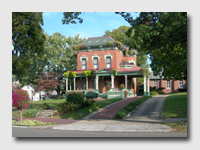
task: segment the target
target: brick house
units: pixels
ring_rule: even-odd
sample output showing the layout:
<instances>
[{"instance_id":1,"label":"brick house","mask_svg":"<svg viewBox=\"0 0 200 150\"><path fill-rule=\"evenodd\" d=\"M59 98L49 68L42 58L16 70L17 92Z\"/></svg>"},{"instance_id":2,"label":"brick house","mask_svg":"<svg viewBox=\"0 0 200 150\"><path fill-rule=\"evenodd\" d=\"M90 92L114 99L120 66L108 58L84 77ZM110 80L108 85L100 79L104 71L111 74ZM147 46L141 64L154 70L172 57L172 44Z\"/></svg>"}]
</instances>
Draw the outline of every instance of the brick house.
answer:
<instances>
[{"instance_id":1,"label":"brick house","mask_svg":"<svg viewBox=\"0 0 200 150\"><path fill-rule=\"evenodd\" d=\"M187 89L187 85L185 80L178 80L170 79L170 81L164 80L164 77L156 76L154 76L153 72L150 72L149 78L149 82L151 83L149 83L151 87L161 88L165 88L162 91L165 93L175 92L179 92L179 89Z\"/></svg>"},{"instance_id":2,"label":"brick house","mask_svg":"<svg viewBox=\"0 0 200 150\"><path fill-rule=\"evenodd\" d=\"M107 93L107 98L114 97L122 97L122 93L123 91L119 89L120 84L124 84L129 96L136 96L136 89L137 77L143 77L142 68L137 66L137 58L138 52L134 49L132 55L128 54L129 48L123 44L120 45L119 43L115 41L112 37L108 36L101 37L89 38L78 45L74 46L73 48L80 46L77 52L77 70L73 70L70 75L66 78L66 92L71 91L68 88L68 78L73 78L74 83L73 87L73 91L85 91L85 93L88 91L93 91L100 94ZM92 76L87 76L82 73L86 70L92 72ZM106 85L110 85L111 89L107 91ZM76 72L76 76L72 76L72 72ZM114 73L117 71L117 74ZM145 91L146 94L146 88Z\"/></svg>"}]
</instances>

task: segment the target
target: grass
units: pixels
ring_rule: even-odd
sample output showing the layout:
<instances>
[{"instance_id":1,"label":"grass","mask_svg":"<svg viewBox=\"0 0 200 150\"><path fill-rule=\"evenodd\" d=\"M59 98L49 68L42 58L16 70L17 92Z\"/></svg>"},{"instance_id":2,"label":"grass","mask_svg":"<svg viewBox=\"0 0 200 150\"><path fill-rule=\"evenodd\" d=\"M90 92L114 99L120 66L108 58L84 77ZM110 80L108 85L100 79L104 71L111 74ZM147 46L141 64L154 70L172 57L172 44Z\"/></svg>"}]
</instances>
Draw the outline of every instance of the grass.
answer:
<instances>
[{"instance_id":1,"label":"grass","mask_svg":"<svg viewBox=\"0 0 200 150\"><path fill-rule=\"evenodd\" d=\"M164 124L167 125L168 125L172 127L173 128L175 129L171 132L187 132L187 122L185 121L180 121L180 122L166 123Z\"/></svg>"},{"instance_id":2,"label":"grass","mask_svg":"<svg viewBox=\"0 0 200 150\"><path fill-rule=\"evenodd\" d=\"M25 120L21 122L19 120L19 122L15 120L12 120L12 125L23 126L34 126L49 125L54 125L57 123L48 123L35 120Z\"/></svg>"},{"instance_id":3,"label":"grass","mask_svg":"<svg viewBox=\"0 0 200 150\"><path fill-rule=\"evenodd\" d=\"M115 115L115 119L122 119L132 111L139 105L143 102L152 97L153 96L143 96L142 98L138 99L133 102L131 102L121 110Z\"/></svg>"},{"instance_id":4,"label":"grass","mask_svg":"<svg viewBox=\"0 0 200 150\"><path fill-rule=\"evenodd\" d=\"M180 92L182 93L177 93L169 95L165 100L163 107L163 109L162 114L163 118L187 118L187 92Z\"/></svg>"},{"instance_id":5,"label":"grass","mask_svg":"<svg viewBox=\"0 0 200 150\"><path fill-rule=\"evenodd\" d=\"M56 100L51 99L49 100L36 101L32 101L29 103L33 106L32 107L43 104L44 102L48 103L50 108L55 108L57 105L66 101L66 99L54 99ZM20 116L20 111L18 110L14 107L12 107L12 117L15 118L19 118ZM26 110L22 110L22 116L23 118L27 118L29 117L25 116L26 112L27 112L32 109L24 109Z\"/></svg>"},{"instance_id":6,"label":"grass","mask_svg":"<svg viewBox=\"0 0 200 150\"><path fill-rule=\"evenodd\" d=\"M118 101L122 99L106 99L104 100L99 101L95 102L98 104L94 106L94 105L88 107L82 108L74 112L65 114L59 115L54 116L54 118L70 119L80 119L99 109L105 106Z\"/></svg>"}]
</instances>

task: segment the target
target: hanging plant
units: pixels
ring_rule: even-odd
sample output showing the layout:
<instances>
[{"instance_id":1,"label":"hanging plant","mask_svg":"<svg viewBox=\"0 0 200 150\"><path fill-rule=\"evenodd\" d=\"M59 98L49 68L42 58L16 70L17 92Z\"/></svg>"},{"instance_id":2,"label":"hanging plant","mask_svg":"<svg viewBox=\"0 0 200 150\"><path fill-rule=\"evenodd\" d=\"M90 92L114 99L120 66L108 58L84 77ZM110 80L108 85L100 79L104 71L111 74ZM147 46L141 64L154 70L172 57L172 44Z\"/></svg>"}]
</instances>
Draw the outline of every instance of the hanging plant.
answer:
<instances>
[{"instance_id":1,"label":"hanging plant","mask_svg":"<svg viewBox=\"0 0 200 150\"><path fill-rule=\"evenodd\" d=\"M75 45L71 47L75 50L79 50L83 48L84 48L85 45L80 44L76 45Z\"/></svg>"},{"instance_id":2,"label":"hanging plant","mask_svg":"<svg viewBox=\"0 0 200 150\"><path fill-rule=\"evenodd\" d=\"M108 43L106 44L113 45L113 42L111 41L109 41L105 43Z\"/></svg>"},{"instance_id":3,"label":"hanging plant","mask_svg":"<svg viewBox=\"0 0 200 150\"><path fill-rule=\"evenodd\" d=\"M113 69L115 77L118 73L118 71L119 70Z\"/></svg>"},{"instance_id":4,"label":"hanging plant","mask_svg":"<svg viewBox=\"0 0 200 150\"><path fill-rule=\"evenodd\" d=\"M70 71L66 71L68 72L64 72L64 77L67 77L65 78L69 77Z\"/></svg>"},{"instance_id":5,"label":"hanging plant","mask_svg":"<svg viewBox=\"0 0 200 150\"><path fill-rule=\"evenodd\" d=\"M76 77L77 72L71 72L71 74L75 79Z\"/></svg>"},{"instance_id":6,"label":"hanging plant","mask_svg":"<svg viewBox=\"0 0 200 150\"><path fill-rule=\"evenodd\" d=\"M83 74L87 77L90 76L92 76L92 71L90 70L86 70L81 73Z\"/></svg>"},{"instance_id":7,"label":"hanging plant","mask_svg":"<svg viewBox=\"0 0 200 150\"><path fill-rule=\"evenodd\" d=\"M132 57L133 54L133 52L132 48L129 52L129 53Z\"/></svg>"}]
</instances>

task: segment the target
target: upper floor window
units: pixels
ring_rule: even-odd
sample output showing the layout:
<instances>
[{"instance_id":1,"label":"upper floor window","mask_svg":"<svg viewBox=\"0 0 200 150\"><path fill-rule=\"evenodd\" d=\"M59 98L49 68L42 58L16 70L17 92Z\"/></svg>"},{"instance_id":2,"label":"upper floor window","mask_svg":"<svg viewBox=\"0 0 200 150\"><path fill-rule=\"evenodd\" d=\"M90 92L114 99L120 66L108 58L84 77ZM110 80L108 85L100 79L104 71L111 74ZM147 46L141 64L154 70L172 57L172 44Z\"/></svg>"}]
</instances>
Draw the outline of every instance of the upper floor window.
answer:
<instances>
[{"instance_id":1,"label":"upper floor window","mask_svg":"<svg viewBox=\"0 0 200 150\"><path fill-rule=\"evenodd\" d=\"M170 87L170 81L166 81L166 88L169 89Z\"/></svg>"},{"instance_id":2,"label":"upper floor window","mask_svg":"<svg viewBox=\"0 0 200 150\"><path fill-rule=\"evenodd\" d=\"M179 88L183 88L183 80L179 80Z\"/></svg>"},{"instance_id":3,"label":"upper floor window","mask_svg":"<svg viewBox=\"0 0 200 150\"><path fill-rule=\"evenodd\" d=\"M94 58L93 61L93 66L94 64L93 68L95 69L98 69L98 58Z\"/></svg>"},{"instance_id":4,"label":"upper floor window","mask_svg":"<svg viewBox=\"0 0 200 150\"><path fill-rule=\"evenodd\" d=\"M106 57L106 68L111 68L111 57Z\"/></svg>"},{"instance_id":5,"label":"upper floor window","mask_svg":"<svg viewBox=\"0 0 200 150\"><path fill-rule=\"evenodd\" d=\"M154 80L154 87L158 88L156 87L158 87L157 84L157 80Z\"/></svg>"},{"instance_id":6,"label":"upper floor window","mask_svg":"<svg viewBox=\"0 0 200 150\"><path fill-rule=\"evenodd\" d=\"M84 57L82 60L82 69L85 70L86 68L86 59Z\"/></svg>"}]
</instances>

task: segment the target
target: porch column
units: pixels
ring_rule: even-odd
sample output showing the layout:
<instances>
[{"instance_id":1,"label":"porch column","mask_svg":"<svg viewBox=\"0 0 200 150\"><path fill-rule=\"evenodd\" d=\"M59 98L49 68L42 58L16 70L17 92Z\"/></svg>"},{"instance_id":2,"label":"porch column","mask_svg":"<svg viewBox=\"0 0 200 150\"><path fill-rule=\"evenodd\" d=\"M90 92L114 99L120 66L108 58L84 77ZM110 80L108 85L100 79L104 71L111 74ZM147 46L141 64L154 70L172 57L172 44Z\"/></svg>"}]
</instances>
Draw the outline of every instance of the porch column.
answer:
<instances>
[{"instance_id":1,"label":"porch column","mask_svg":"<svg viewBox=\"0 0 200 150\"><path fill-rule=\"evenodd\" d=\"M147 75L147 96L151 96L150 95L149 82L149 75Z\"/></svg>"},{"instance_id":2,"label":"porch column","mask_svg":"<svg viewBox=\"0 0 200 150\"><path fill-rule=\"evenodd\" d=\"M125 75L125 89L127 89L127 75Z\"/></svg>"},{"instance_id":3,"label":"porch column","mask_svg":"<svg viewBox=\"0 0 200 150\"><path fill-rule=\"evenodd\" d=\"M111 79L111 86L112 84L111 88L114 88L114 76L112 74Z\"/></svg>"},{"instance_id":4,"label":"porch column","mask_svg":"<svg viewBox=\"0 0 200 150\"><path fill-rule=\"evenodd\" d=\"M97 75L96 77L96 91L98 94L98 81L99 77Z\"/></svg>"},{"instance_id":5,"label":"porch column","mask_svg":"<svg viewBox=\"0 0 200 150\"><path fill-rule=\"evenodd\" d=\"M88 90L88 77L86 77L86 90Z\"/></svg>"},{"instance_id":6,"label":"porch column","mask_svg":"<svg viewBox=\"0 0 200 150\"><path fill-rule=\"evenodd\" d=\"M144 75L144 96L146 96L146 75Z\"/></svg>"},{"instance_id":7,"label":"porch column","mask_svg":"<svg viewBox=\"0 0 200 150\"><path fill-rule=\"evenodd\" d=\"M74 78L74 90L76 90L75 86L76 84L75 83L75 79L77 78Z\"/></svg>"},{"instance_id":8,"label":"porch column","mask_svg":"<svg viewBox=\"0 0 200 150\"><path fill-rule=\"evenodd\" d=\"M68 78L66 78L66 92L68 89Z\"/></svg>"}]
</instances>

